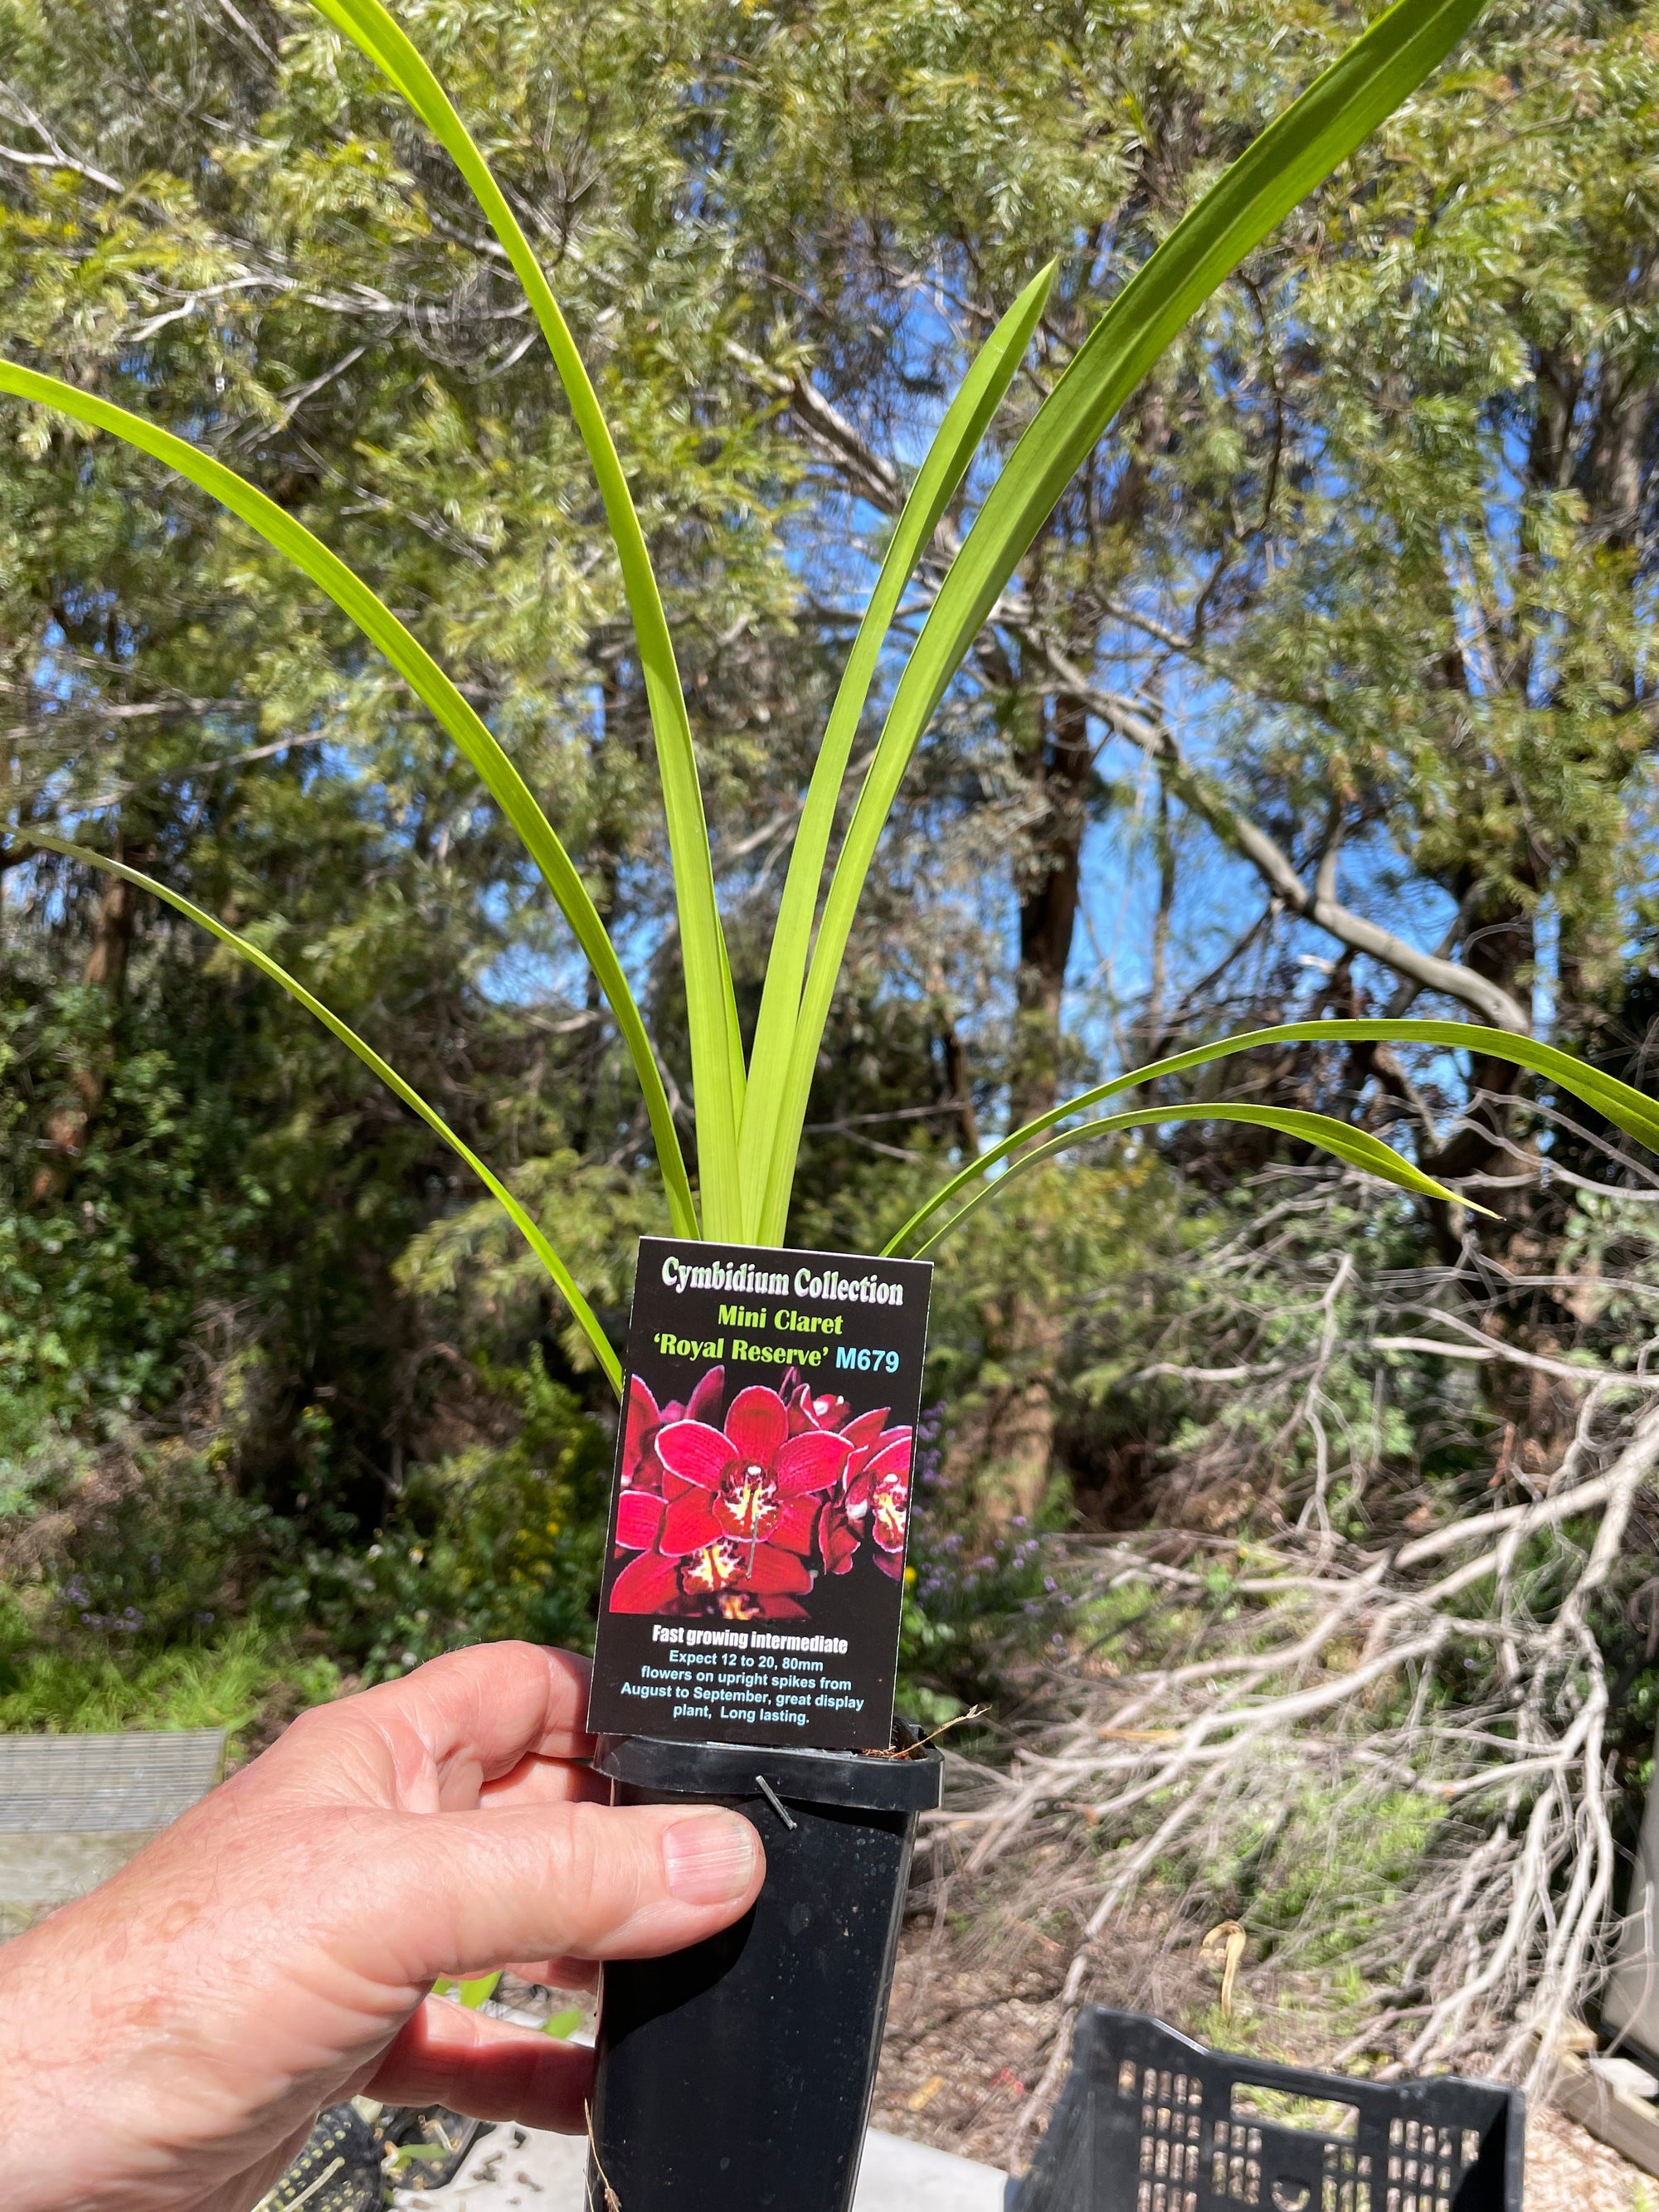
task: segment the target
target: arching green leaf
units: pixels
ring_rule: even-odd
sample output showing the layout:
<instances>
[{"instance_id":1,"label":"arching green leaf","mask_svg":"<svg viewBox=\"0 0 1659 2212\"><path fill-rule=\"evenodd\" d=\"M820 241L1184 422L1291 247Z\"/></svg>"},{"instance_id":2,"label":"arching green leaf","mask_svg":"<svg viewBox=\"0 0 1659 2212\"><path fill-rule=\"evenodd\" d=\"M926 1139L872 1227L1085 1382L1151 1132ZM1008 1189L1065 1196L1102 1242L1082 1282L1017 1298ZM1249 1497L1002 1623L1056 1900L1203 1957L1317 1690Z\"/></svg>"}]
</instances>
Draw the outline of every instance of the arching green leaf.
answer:
<instances>
[{"instance_id":1,"label":"arching green leaf","mask_svg":"<svg viewBox=\"0 0 1659 2212\"><path fill-rule=\"evenodd\" d=\"M362 51L408 102L449 153L508 257L546 340L596 478L622 572L653 730L674 875L686 988L703 1210L710 1236L729 1237L743 1235L738 1173L738 1133L744 1102L743 1054L734 996L716 902L708 835L686 705L660 596L628 482L592 384L544 273L495 176L428 64L380 0L314 0L320 11Z\"/></svg>"},{"instance_id":2,"label":"arching green leaf","mask_svg":"<svg viewBox=\"0 0 1659 2212\"><path fill-rule=\"evenodd\" d=\"M1276 1109L1236 1103L1208 1102L1188 1106L1156 1107L1105 1116L1059 1133L1012 1161L1003 1174L981 1188L920 1247L916 1257L925 1255L988 1201L998 1196L1030 1170L1077 1146L1127 1129L1171 1122L1215 1121L1263 1127L1299 1139L1402 1189L1468 1206L1472 1203L1423 1173L1380 1139L1331 1116L1300 1109ZM1486 1213L1490 1210L1474 1205L1471 1210Z\"/></svg>"},{"instance_id":3,"label":"arching green leaf","mask_svg":"<svg viewBox=\"0 0 1659 2212\"><path fill-rule=\"evenodd\" d=\"M1466 1024L1405 1018L1313 1020L1275 1025L1189 1049L1146 1065L1080 1093L1022 1126L961 1170L907 1220L883 1249L887 1254L899 1251L929 1218L986 1172L1061 1122L1115 1095L1214 1060L1269 1045L1304 1042L1423 1043L1502 1059L1546 1076L1650 1149L1659 1152L1659 1107L1630 1085L1559 1048L1511 1031Z\"/></svg>"}]
</instances>

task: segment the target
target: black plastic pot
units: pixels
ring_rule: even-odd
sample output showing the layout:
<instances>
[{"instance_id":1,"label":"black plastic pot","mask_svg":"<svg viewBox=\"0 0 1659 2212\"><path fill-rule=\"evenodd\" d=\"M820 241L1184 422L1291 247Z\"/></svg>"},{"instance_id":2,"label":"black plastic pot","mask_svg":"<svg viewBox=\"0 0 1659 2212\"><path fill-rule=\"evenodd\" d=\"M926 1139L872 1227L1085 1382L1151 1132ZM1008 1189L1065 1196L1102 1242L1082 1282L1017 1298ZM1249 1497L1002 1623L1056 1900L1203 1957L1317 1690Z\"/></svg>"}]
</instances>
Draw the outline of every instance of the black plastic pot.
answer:
<instances>
[{"instance_id":1,"label":"black plastic pot","mask_svg":"<svg viewBox=\"0 0 1659 2212\"><path fill-rule=\"evenodd\" d=\"M847 2212L853 2197L878 2060L917 1816L940 1802L941 1760L927 1748L904 1759L602 1736L596 1761L619 1803L704 1802L735 1806L754 1822L766 1844L767 1876L758 1901L743 1920L720 1936L663 1960L613 1963L605 1969L592 2125L600 2177L589 2170L588 2204L606 2205L605 2184L628 2212Z\"/></svg>"}]
</instances>

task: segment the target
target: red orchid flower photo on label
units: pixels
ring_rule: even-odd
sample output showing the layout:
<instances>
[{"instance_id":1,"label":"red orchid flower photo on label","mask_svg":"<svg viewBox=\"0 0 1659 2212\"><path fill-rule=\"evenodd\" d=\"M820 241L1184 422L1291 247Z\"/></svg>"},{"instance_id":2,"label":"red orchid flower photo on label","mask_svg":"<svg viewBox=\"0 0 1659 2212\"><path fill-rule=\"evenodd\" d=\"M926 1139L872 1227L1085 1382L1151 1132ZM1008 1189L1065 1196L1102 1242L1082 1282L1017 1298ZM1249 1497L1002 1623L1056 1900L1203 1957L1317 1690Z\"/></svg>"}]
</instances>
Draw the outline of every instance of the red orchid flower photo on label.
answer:
<instances>
[{"instance_id":1,"label":"red orchid flower photo on label","mask_svg":"<svg viewBox=\"0 0 1659 2212\"><path fill-rule=\"evenodd\" d=\"M889 1737L931 1270L923 1263L647 1238L642 1243L632 1322L589 1725L598 1729L845 1748L883 1746Z\"/></svg>"},{"instance_id":2,"label":"red orchid flower photo on label","mask_svg":"<svg viewBox=\"0 0 1659 2212\"><path fill-rule=\"evenodd\" d=\"M715 1365L701 1378L688 1407L660 1409L640 1376L630 1377L615 1543L635 1555L611 1584L607 1610L617 1613L694 1614L716 1612L727 1618L805 1618L799 1599L812 1590L817 1573L848 1573L862 1542L870 1543L881 1571L901 1577L908 1523L913 1429L888 1426L885 1407L854 1418L845 1397L813 1395L809 1386L787 1376L782 1390L751 1384L736 1394L719 1425L714 1425L725 1390L725 1369Z\"/></svg>"}]
</instances>

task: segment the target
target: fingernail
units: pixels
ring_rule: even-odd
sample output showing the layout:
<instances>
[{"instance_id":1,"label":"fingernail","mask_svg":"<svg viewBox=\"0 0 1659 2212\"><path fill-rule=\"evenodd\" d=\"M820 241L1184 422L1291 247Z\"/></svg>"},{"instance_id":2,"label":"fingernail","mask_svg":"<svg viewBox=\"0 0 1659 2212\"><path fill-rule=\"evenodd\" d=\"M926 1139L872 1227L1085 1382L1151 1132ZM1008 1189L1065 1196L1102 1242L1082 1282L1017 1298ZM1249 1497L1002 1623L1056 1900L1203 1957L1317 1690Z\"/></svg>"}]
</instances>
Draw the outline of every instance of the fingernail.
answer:
<instances>
[{"instance_id":1,"label":"fingernail","mask_svg":"<svg viewBox=\"0 0 1659 2212\"><path fill-rule=\"evenodd\" d=\"M760 1853L759 1839L749 1822L733 1813L714 1809L677 1822L665 1832L662 1844L668 1887L678 1900L702 1906L727 1903L744 1894L750 1887Z\"/></svg>"}]
</instances>

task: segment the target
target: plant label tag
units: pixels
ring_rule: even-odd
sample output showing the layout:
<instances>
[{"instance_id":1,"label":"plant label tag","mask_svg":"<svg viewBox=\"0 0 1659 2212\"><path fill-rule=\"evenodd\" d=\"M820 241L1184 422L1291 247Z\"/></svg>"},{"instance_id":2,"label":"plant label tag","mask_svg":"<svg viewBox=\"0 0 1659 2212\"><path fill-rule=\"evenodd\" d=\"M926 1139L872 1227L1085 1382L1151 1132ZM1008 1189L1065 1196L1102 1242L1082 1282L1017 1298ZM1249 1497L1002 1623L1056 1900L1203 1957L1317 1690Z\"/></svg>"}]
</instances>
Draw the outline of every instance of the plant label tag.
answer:
<instances>
[{"instance_id":1,"label":"plant label tag","mask_svg":"<svg viewBox=\"0 0 1659 2212\"><path fill-rule=\"evenodd\" d=\"M588 1719L594 1732L842 1750L889 1747L932 1263L647 1237L640 1244Z\"/></svg>"}]
</instances>

